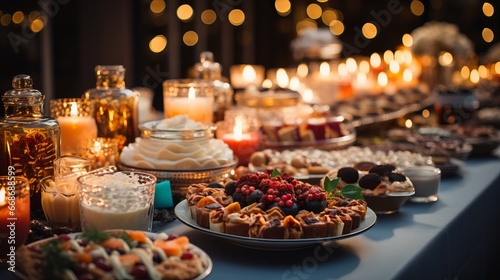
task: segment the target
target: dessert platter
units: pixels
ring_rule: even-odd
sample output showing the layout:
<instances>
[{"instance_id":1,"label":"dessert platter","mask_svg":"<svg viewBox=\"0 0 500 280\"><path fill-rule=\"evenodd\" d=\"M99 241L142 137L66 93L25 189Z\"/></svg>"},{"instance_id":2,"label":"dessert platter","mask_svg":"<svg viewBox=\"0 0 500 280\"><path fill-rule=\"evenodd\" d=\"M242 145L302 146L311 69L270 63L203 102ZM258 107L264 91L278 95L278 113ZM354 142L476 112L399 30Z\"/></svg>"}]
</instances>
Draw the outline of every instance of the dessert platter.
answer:
<instances>
[{"instance_id":1,"label":"dessert platter","mask_svg":"<svg viewBox=\"0 0 500 280\"><path fill-rule=\"evenodd\" d=\"M200 226L189 216L189 212L186 200L179 202L175 208L175 212L179 220L188 226L194 229L216 237L221 238L236 245L249 248L264 250L294 250L318 245L323 243L330 242L353 237L368 230L375 225L377 217L375 213L369 207L367 210L365 220L361 222L359 227L355 230L347 234L339 236L317 238L299 239L273 239L244 237L213 231Z\"/></svg>"},{"instance_id":2,"label":"dessert platter","mask_svg":"<svg viewBox=\"0 0 500 280\"><path fill-rule=\"evenodd\" d=\"M15 273L22 280L45 279L150 279L173 279L200 280L205 278L211 273L213 265L210 257L198 247L190 243L186 236L168 235L164 233L156 234L148 232L124 230L92 231L80 233L73 233L42 240L20 247L16 255L19 261L19 268Z\"/></svg>"},{"instance_id":3,"label":"dessert platter","mask_svg":"<svg viewBox=\"0 0 500 280\"><path fill-rule=\"evenodd\" d=\"M351 237L359 234L371 228L376 223L376 214L366 206L366 202L357 198L346 198L340 193L331 193L320 187L303 182L285 174L281 175L273 172L273 174L261 173L254 173L245 175L235 181L231 181L224 184L212 183L197 184L190 186L185 199L175 206L175 213L179 220L188 226L205 233L222 238L228 241L241 246L266 250L293 250Z\"/></svg>"}]
</instances>

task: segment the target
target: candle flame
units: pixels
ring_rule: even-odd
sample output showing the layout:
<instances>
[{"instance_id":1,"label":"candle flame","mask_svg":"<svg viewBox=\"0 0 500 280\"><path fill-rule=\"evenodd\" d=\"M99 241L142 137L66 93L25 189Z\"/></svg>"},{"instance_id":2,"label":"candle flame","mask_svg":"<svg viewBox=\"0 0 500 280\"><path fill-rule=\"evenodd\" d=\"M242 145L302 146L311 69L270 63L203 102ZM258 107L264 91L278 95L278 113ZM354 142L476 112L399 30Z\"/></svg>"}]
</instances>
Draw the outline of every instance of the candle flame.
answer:
<instances>
[{"instance_id":1,"label":"candle flame","mask_svg":"<svg viewBox=\"0 0 500 280\"><path fill-rule=\"evenodd\" d=\"M359 85L365 85L367 82L367 77L366 73L360 72L357 75L356 79L358 84Z\"/></svg>"},{"instance_id":2,"label":"candle flame","mask_svg":"<svg viewBox=\"0 0 500 280\"><path fill-rule=\"evenodd\" d=\"M395 74L399 72L400 70L400 64L395 60L391 60L393 61L390 61L389 65L389 69L391 73Z\"/></svg>"},{"instance_id":3,"label":"candle flame","mask_svg":"<svg viewBox=\"0 0 500 280\"><path fill-rule=\"evenodd\" d=\"M297 68L297 75L302 78L306 77L308 74L309 69L308 68L307 64L301 63L303 64L299 64Z\"/></svg>"},{"instance_id":4,"label":"candle flame","mask_svg":"<svg viewBox=\"0 0 500 280\"><path fill-rule=\"evenodd\" d=\"M73 116L78 116L78 112L77 103L75 102L70 102L71 104L70 112L70 116L75 117Z\"/></svg>"},{"instance_id":5,"label":"candle flame","mask_svg":"<svg viewBox=\"0 0 500 280\"><path fill-rule=\"evenodd\" d=\"M99 141L95 141L93 146L93 150L95 154L99 153L101 150L101 143Z\"/></svg>"},{"instance_id":6,"label":"candle flame","mask_svg":"<svg viewBox=\"0 0 500 280\"><path fill-rule=\"evenodd\" d=\"M279 68L276 73L276 81L279 87L284 88L288 85L289 81L289 78L286 72L283 68Z\"/></svg>"},{"instance_id":7,"label":"candle flame","mask_svg":"<svg viewBox=\"0 0 500 280\"><path fill-rule=\"evenodd\" d=\"M330 66L327 62L323 62L320 64L320 68L319 71L321 76L326 78L327 77L330 75Z\"/></svg>"},{"instance_id":8,"label":"candle flame","mask_svg":"<svg viewBox=\"0 0 500 280\"><path fill-rule=\"evenodd\" d=\"M256 72L254 68L250 65L245 65L243 69L243 78L245 81L250 83L255 81L256 79Z\"/></svg>"},{"instance_id":9,"label":"candle flame","mask_svg":"<svg viewBox=\"0 0 500 280\"><path fill-rule=\"evenodd\" d=\"M408 83L412 81L413 77L413 74L410 69L409 70L408 68L404 70L403 75L403 80Z\"/></svg>"},{"instance_id":10,"label":"candle flame","mask_svg":"<svg viewBox=\"0 0 500 280\"><path fill-rule=\"evenodd\" d=\"M243 117L241 116L237 116L235 119L235 124L233 128L234 139L237 141L241 141L243 137L242 138L243 132Z\"/></svg>"},{"instance_id":11,"label":"candle flame","mask_svg":"<svg viewBox=\"0 0 500 280\"><path fill-rule=\"evenodd\" d=\"M342 63L341 62L338 66L338 73L340 77L344 78L348 76L348 70L346 64Z\"/></svg>"},{"instance_id":12,"label":"candle flame","mask_svg":"<svg viewBox=\"0 0 500 280\"><path fill-rule=\"evenodd\" d=\"M5 188L1 188L3 189L0 189L0 206L6 205L7 204L6 197L6 193Z\"/></svg>"},{"instance_id":13,"label":"candle flame","mask_svg":"<svg viewBox=\"0 0 500 280\"><path fill-rule=\"evenodd\" d=\"M313 93L311 89L306 89L302 94L302 99L306 102L312 102L313 98Z\"/></svg>"},{"instance_id":14,"label":"candle flame","mask_svg":"<svg viewBox=\"0 0 500 280\"><path fill-rule=\"evenodd\" d=\"M381 64L381 58L379 54L377 53L373 53L370 57L370 63L373 68L378 68Z\"/></svg>"},{"instance_id":15,"label":"candle flame","mask_svg":"<svg viewBox=\"0 0 500 280\"><path fill-rule=\"evenodd\" d=\"M262 87L265 88L269 89L272 88L273 84L271 80L269 79L265 79L262 84Z\"/></svg>"},{"instance_id":16,"label":"candle flame","mask_svg":"<svg viewBox=\"0 0 500 280\"><path fill-rule=\"evenodd\" d=\"M193 87L190 87L190 88L188 92L188 99L192 99L191 100L195 99L196 95L195 97L195 91Z\"/></svg>"},{"instance_id":17,"label":"candle flame","mask_svg":"<svg viewBox=\"0 0 500 280\"><path fill-rule=\"evenodd\" d=\"M382 87L383 87L387 86L388 82L388 78L386 73L384 72L380 72L378 76L378 80L377 78L378 84Z\"/></svg>"},{"instance_id":18,"label":"candle flame","mask_svg":"<svg viewBox=\"0 0 500 280\"><path fill-rule=\"evenodd\" d=\"M357 63L355 59L353 58L347 58L346 60L346 64L347 70L351 73L355 73L357 70Z\"/></svg>"}]
</instances>

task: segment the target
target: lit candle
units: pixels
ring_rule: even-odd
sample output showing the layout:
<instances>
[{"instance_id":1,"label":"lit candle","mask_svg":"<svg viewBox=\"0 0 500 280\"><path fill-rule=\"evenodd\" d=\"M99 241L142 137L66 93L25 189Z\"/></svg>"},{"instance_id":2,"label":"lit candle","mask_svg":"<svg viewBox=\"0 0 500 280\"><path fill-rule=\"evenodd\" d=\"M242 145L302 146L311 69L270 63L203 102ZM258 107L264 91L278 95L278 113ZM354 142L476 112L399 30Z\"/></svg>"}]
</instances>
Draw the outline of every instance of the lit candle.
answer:
<instances>
[{"instance_id":1,"label":"lit candle","mask_svg":"<svg viewBox=\"0 0 500 280\"><path fill-rule=\"evenodd\" d=\"M339 84L336 80L331 71L330 66L328 62L322 62L319 68L319 72L313 73L307 80L307 87L311 90L312 96L311 103L317 104L330 105L335 103L338 98Z\"/></svg>"},{"instance_id":2,"label":"lit candle","mask_svg":"<svg viewBox=\"0 0 500 280\"><path fill-rule=\"evenodd\" d=\"M69 102L70 106L70 115L66 116L62 115L57 117L57 120L60 126L61 142L61 155L74 155L78 154L82 144L95 137L97 137L97 127L94 118L91 116L87 116L79 115L78 104L77 102Z\"/></svg>"},{"instance_id":3,"label":"lit candle","mask_svg":"<svg viewBox=\"0 0 500 280\"><path fill-rule=\"evenodd\" d=\"M187 115L192 120L205 123L213 123L213 108L214 100L213 96L197 96L194 87L190 87L187 96L176 96L166 97L164 101L165 109L165 117L168 118L173 117L179 115Z\"/></svg>"},{"instance_id":4,"label":"lit candle","mask_svg":"<svg viewBox=\"0 0 500 280\"><path fill-rule=\"evenodd\" d=\"M10 176L0 176L0 263L5 264L7 254L11 254L15 255L15 250L25 242L28 236L30 225L30 198L29 191L30 189L28 180L23 177L16 177L8 175ZM9 174L12 172L9 168Z\"/></svg>"},{"instance_id":5,"label":"lit candle","mask_svg":"<svg viewBox=\"0 0 500 280\"><path fill-rule=\"evenodd\" d=\"M82 157L86 158L91 160L91 169L95 169L105 167L114 166L119 156L118 147L118 142L112 138L97 137L91 139L83 145L82 153Z\"/></svg>"},{"instance_id":6,"label":"lit candle","mask_svg":"<svg viewBox=\"0 0 500 280\"><path fill-rule=\"evenodd\" d=\"M264 74L265 70L263 66L259 65L247 65L243 64L241 65L232 65L229 70L230 70L230 81L233 88L246 88L250 86L260 86L264 79Z\"/></svg>"},{"instance_id":7,"label":"lit candle","mask_svg":"<svg viewBox=\"0 0 500 280\"><path fill-rule=\"evenodd\" d=\"M244 132L243 127L243 117L238 115L235 119L235 123L232 129L232 133L223 133L221 138L233 151L236 157L238 157L240 165L247 165L249 161L251 155L257 150L258 146L258 138L256 133Z\"/></svg>"}]
</instances>

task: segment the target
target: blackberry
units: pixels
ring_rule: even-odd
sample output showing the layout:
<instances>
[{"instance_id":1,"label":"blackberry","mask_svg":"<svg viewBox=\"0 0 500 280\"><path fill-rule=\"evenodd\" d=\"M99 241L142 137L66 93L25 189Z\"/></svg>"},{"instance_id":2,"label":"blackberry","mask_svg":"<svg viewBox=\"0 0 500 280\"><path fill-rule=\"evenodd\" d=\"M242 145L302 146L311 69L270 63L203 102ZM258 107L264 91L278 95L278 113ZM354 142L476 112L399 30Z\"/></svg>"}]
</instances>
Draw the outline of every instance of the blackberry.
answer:
<instances>
[{"instance_id":1,"label":"blackberry","mask_svg":"<svg viewBox=\"0 0 500 280\"><path fill-rule=\"evenodd\" d=\"M337 175L339 177L345 182L349 184L352 184L357 182L359 178L359 173L357 169L350 167L343 167L338 170Z\"/></svg>"},{"instance_id":2,"label":"blackberry","mask_svg":"<svg viewBox=\"0 0 500 280\"><path fill-rule=\"evenodd\" d=\"M256 189L253 191L248 195L247 194L245 199L247 204L249 205L255 202L260 202L263 195L263 193L261 190L257 189Z\"/></svg>"},{"instance_id":3,"label":"blackberry","mask_svg":"<svg viewBox=\"0 0 500 280\"><path fill-rule=\"evenodd\" d=\"M359 182L359 186L363 188L373 190L381 183L381 179L379 175L374 173L369 173L360 178Z\"/></svg>"},{"instance_id":4,"label":"blackberry","mask_svg":"<svg viewBox=\"0 0 500 280\"><path fill-rule=\"evenodd\" d=\"M398 173L392 173L388 174L388 176L389 180L391 183L396 181L401 182L407 181L406 180L406 176L402 174Z\"/></svg>"}]
</instances>

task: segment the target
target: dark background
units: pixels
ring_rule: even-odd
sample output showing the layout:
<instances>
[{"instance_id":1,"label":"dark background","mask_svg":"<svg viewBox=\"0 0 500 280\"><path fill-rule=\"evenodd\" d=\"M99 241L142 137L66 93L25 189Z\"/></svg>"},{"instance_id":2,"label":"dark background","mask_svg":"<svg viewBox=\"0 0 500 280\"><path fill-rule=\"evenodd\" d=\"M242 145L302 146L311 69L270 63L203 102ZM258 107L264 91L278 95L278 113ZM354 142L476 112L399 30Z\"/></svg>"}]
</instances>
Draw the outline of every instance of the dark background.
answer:
<instances>
[{"instance_id":1,"label":"dark background","mask_svg":"<svg viewBox=\"0 0 500 280\"><path fill-rule=\"evenodd\" d=\"M292 12L284 17L277 14L274 0L236 0L192 1L166 0L166 9L161 15L153 14L149 8L151 0L44 0L37 1L19 0L15 1L0 1L0 15L21 11L26 15L33 11L46 11L47 25L40 33L33 33L28 27L18 24L0 25L0 93L10 90L12 77L23 72L33 77L35 87L43 92L48 99L81 96L86 90L95 86L94 66L100 64L121 64L127 68L126 81L127 87L149 87L155 91L154 107L162 111L162 80L186 77L189 69L198 61L200 52L208 50L213 52L216 60L224 66L224 76L229 77L228 69L230 65L243 63L263 65L267 68L290 67L300 63L293 60L289 43L296 37L295 24L304 17L307 5L315 2L323 8L332 7L342 12L345 31L338 38L345 43L353 42L356 28L373 19L371 12L378 12L386 8L390 0L369 0L329 1L322 3L310 0L292 1ZM369 55L374 52L382 53L386 50L394 50L400 45L402 36L429 21L434 20L453 23L474 42L476 52L481 56L500 39L500 5L490 0L497 10L493 17L486 17L482 11L483 0L420 0L425 6L425 12L420 16L413 15L410 10L410 0L399 0L403 12L391 16L391 20L368 45L360 50L360 55ZM232 26L227 19L218 17L213 24L206 26L198 19L201 11L210 8L215 10L219 7L239 8L245 12L246 20L242 26ZM158 34L164 34L168 41L167 47L160 54L149 51L149 41ZM175 10L182 4L191 4L196 15L188 22L181 22L175 15ZM195 46L189 47L182 43L182 34L189 30L196 30L201 39ZM485 43L480 33L485 26L494 31L496 36L493 42ZM243 44L244 34L252 39ZM317 26L324 26L319 18ZM3 117L3 105L0 112Z\"/></svg>"}]
</instances>

